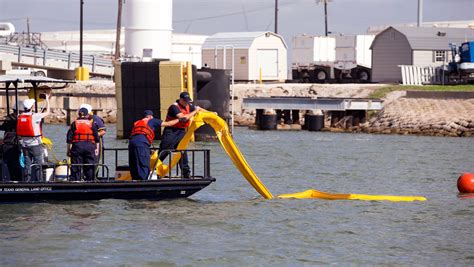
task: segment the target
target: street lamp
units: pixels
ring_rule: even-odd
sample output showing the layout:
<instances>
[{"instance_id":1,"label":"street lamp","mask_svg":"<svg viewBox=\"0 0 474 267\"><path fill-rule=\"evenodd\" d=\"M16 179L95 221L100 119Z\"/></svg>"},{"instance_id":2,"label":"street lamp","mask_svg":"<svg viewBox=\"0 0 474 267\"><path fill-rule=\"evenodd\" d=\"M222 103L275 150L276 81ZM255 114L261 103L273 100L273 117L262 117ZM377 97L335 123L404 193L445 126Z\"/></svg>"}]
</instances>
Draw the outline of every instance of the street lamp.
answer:
<instances>
[{"instance_id":1,"label":"street lamp","mask_svg":"<svg viewBox=\"0 0 474 267\"><path fill-rule=\"evenodd\" d=\"M316 0L316 3L319 4L324 4L325 21L325 36L328 36L328 32L327 15L327 4L330 2L332 2L332 0Z\"/></svg>"}]
</instances>

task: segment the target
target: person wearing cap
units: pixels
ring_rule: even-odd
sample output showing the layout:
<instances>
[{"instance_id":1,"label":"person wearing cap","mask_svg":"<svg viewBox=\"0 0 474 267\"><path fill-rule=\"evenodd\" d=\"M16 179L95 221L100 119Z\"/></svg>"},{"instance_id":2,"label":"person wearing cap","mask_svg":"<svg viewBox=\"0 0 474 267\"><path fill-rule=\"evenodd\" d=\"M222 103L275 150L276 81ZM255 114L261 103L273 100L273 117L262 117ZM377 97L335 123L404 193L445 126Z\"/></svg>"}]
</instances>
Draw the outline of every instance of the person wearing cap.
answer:
<instances>
[{"instance_id":1,"label":"person wearing cap","mask_svg":"<svg viewBox=\"0 0 474 267\"><path fill-rule=\"evenodd\" d=\"M95 159L99 153L99 136L97 127L89 116L87 108L79 108L78 117L71 125L67 133L67 153L71 158L71 164L72 162L70 181L81 181L81 172L84 176L86 181L94 181ZM73 164L87 164L82 166Z\"/></svg>"},{"instance_id":2,"label":"person wearing cap","mask_svg":"<svg viewBox=\"0 0 474 267\"><path fill-rule=\"evenodd\" d=\"M88 112L89 117L92 119L93 123L97 126L99 138L99 154L95 159L95 163L98 164L102 155L102 150L104 145L103 138L103 137L106 133L106 129L104 121L101 117L94 114L92 110L92 106L89 104L84 103L80 105L79 109L84 108L86 108Z\"/></svg>"},{"instance_id":3,"label":"person wearing cap","mask_svg":"<svg viewBox=\"0 0 474 267\"><path fill-rule=\"evenodd\" d=\"M149 163L150 165L150 147L155 136L155 131L164 126L168 127L178 123L178 119L172 120L165 122L159 119L154 118L152 110L144 110L143 118L135 122L132 131L130 138L128 150L129 150L129 162L130 172L133 180L147 180L150 170Z\"/></svg>"},{"instance_id":4,"label":"person wearing cap","mask_svg":"<svg viewBox=\"0 0 474 267\"><path fill-rule=\"evenodd\" d=\"M32 112L32 109L35 103L35 99L27 99L22 102L23 107L23 111L18 115L16 128L16 132L21 151L23 154L24 159L23 174L23 179L26 181L40 181L40 174L41 166L36 165L30 168L32 164L44 164L44 149L41 138L42 136L42 120L50 114L50 105L49 101L50 95L45 98L46 105L46 109L41 113Z\"/></svg>"},{"instance_id":5,"label":"person wearing cap","mask_svg":"<svg viewBox=\"0 0 474 267\"><path fill-rule=\"evenodd\" d=\"M164 161L168 154L166 153L161 153L162 151L176 149L179 143L185 135L187 127L190 125L190 119L200 110L206 111L205 110L192 104L192 100L188 92L183 92L179 94L179 99L168 108L166 117L166 121L170 121L176 119L180 120L178 123L164 128L162 138L159 149L160 160ZM183 152L181 162L180 160L180 165L183 177L188 178L190 177L190 166L189 168L187 153Z\"/></svg>"}]
</instances>

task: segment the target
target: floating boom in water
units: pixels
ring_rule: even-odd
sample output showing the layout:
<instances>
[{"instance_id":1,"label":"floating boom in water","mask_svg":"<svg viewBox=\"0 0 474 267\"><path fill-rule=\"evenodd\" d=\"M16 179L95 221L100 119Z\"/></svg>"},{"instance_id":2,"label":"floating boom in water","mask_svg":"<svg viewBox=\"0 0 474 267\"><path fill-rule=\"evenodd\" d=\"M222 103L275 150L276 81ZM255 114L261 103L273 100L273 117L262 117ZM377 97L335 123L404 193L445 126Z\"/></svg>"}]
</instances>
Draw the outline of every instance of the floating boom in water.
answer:
<instances>
[{"instance_id":1,"label":"floating boom in water","mask_svg":"<svg viewBox=\"0 0 474 267\"><path fill-rule=\"evenodd\" d=\"M246 179L255 189L259 193L266 199L272 199L273 195L260 180L249 165L233 140L226 122L213 112L198 112L194 117L192 122L186 134L178 145L177 150L184 150L192 139L194 131L203 125L208 124L214 129L219 140L222 146L234 164ZM355 200L361 200L378 201L382 200L393 201L423 201L427 199L420 196L398 196L376 195L348 194L329 193L312 189L303 192L279 195L278 198L314 198L336 200L336 199ZM165 176L170 170L169 166L165 165L157 158L156 172L161 176ZM182 154L178 153L173 156L170 166L176 166Z\"/></svg>"}]
</instances>

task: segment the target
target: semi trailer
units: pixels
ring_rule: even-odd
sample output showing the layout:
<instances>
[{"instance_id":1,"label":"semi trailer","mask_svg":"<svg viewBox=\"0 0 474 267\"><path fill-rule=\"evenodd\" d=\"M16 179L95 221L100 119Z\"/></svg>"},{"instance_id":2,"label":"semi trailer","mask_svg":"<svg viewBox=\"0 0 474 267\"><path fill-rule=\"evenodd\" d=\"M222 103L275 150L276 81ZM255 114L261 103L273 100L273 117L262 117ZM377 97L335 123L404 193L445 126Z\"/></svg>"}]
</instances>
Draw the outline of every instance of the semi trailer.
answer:
<instances>
[{"instance_id":1,"label":"semi trailer","mask_svg":"<svg viewBox=\"0 0 474 267\"><path fill-rule=\"evenodd\" d=\"M330 81L343 82L370 82L371 78L371 63L372 57L370 47L375 35L348 35L326 36L317 36L301 35L293 38L292 59L292 73L294 81L309 83L322 83Z\"/></svg>"}]
</instances>

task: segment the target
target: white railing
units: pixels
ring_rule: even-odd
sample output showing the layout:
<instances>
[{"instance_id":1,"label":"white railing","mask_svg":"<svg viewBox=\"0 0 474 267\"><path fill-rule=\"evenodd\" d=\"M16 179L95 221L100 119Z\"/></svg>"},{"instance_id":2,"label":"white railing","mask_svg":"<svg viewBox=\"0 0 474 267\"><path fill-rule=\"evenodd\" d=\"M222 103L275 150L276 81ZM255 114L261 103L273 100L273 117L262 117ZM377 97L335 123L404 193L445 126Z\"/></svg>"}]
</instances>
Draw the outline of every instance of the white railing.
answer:
<instances>
[{"instance_id":1,"label":"white railing","mask_svg":"<svg viewBox=\"0 0 474 267\"><path fill-rule=\"evenodd\" d=\"M441 67L427 66L400 65L399 65L397 66L401 68L402 80L402 85L414 85L437 84L444 84L445 82L444 75L445 73L442 66Z\"/></svg>"}]
</instances>

